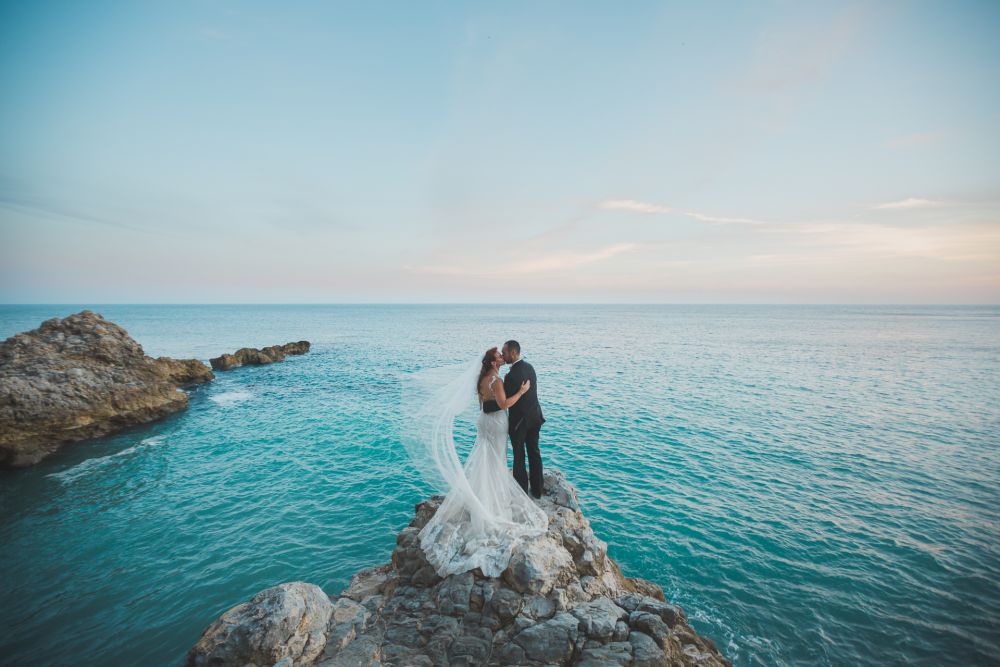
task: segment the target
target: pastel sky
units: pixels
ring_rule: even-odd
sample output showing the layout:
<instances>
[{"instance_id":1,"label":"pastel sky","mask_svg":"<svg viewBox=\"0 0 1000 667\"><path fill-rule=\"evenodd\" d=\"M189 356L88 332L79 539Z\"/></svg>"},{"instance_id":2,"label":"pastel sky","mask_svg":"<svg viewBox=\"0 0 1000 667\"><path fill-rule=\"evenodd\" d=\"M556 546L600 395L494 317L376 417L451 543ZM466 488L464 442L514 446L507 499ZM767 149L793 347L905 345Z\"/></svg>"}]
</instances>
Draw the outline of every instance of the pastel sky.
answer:
<instances>
[{"instance_id":1,"label":"pastel sky","mask_svg":"<svg viewBox=\"0 0 1000 667\"><path fill-rule=\"evenodd\" d=\"M1000 294L1000 2L397 2L4 2L0 11L0 303L556 302L779 303L998 303Z\"/></svg>"}]
</instances>

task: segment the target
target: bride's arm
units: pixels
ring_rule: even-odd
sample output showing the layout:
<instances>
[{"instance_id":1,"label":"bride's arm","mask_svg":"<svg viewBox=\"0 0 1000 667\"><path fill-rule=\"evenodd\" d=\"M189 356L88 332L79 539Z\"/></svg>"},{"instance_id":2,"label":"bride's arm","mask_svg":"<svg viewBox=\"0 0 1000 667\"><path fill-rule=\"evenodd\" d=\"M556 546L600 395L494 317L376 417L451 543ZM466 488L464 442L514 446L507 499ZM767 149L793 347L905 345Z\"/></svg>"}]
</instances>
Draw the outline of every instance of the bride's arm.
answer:
<instances>
[{"instance_id":1,"label":"bride's arm","mask_svg":"<svg viewBox=\"0 0 1000 667\"><path fill-rule=\"evenodd\" d=\"M521 385L520 389L512 396L508 398L503 386L503 382L493 382L495 400L500 407L505 409L514 405L530 388L530 380L525 380Z\"/></svg>"}]
</instances>

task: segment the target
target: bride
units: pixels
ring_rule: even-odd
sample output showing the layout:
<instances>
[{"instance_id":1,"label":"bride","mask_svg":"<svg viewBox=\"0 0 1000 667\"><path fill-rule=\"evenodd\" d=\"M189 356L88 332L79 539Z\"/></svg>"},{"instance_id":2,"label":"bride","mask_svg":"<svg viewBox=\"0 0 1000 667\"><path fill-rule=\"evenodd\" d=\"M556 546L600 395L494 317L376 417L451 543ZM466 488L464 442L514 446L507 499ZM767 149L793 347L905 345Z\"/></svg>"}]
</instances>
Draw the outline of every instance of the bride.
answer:
<instances>
[{"instance_id":1,"label":"bride","mask_svg":"<svg viewBox=\"0 0 1000 667\"><path fill-rule=\"evenodd\" d=\"M440 488L442 480L448 487L447 495L435 514L419 533L419 540L428 561L442 577L479 568L486 577L497 577L505 570L515 545L520 539L545 533L548 522L547 515L513 478L507 466L508 408L516 403L531 386L527 380L513 396L506 396L499 373L504 358L495 346L430 397L424 392L417 412L407 411L409 430L403 438L415 461ZM474 394L478 399L475 443L464 465L459 464L453 438L454 417L471 403ZM485 410L493 400L500 409L489 412Z\"/></svg>"}]
</instances>

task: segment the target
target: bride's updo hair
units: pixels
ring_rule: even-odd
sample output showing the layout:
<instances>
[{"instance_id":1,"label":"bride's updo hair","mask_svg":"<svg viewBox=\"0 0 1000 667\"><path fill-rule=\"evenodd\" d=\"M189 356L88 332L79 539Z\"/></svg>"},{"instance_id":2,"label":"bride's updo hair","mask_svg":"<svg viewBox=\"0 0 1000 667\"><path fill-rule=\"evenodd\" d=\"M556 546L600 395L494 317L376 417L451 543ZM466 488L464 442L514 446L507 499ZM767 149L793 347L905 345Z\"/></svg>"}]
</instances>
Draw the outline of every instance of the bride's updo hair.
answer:
<instances>
[{"instance_id":1,"label":"bride's updo hair","mask_svg":"<svg viewBox=\"0 0 1000 667\"><path fill-rule=\"evenodd\" d=\"M479 387L483 378L487 376L492 371L492 364L499 349L495 346L486 351L481 361L481 368L479 376L477 380L476 388L477 394L479 391Z\"/></svg>"}]
</instances>

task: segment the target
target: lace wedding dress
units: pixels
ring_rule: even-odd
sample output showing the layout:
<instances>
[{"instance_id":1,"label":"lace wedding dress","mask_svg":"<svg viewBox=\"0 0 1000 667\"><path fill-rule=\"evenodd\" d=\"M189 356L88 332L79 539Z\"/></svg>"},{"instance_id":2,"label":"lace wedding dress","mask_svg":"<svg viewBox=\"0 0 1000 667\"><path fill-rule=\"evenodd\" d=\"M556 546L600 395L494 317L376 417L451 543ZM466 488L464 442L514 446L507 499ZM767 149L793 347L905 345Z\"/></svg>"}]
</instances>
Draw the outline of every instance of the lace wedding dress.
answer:
<instances>
[{"instance_id":1,"label":"lace wedding dress","mask_svg":"<svg viewBox=\"0 0 1000 667\"><path fill-rule=\"evenodd\" d=\"M475 394L477 368L472 368L428 400L427 407L437 411L426 428L403 439L420 469L432 468L449 486L446 496L436 513L419 533L419 540L428 561L442 577L479 568L486 577L498 577L506 568L518 540L545 533L548 523L547 515L514 479L507 465L508 416L505 409L491 413L477 412L475 442L466 462L461 465L455 452L452 430L454 416Z\"/></svg>"}]
</instances>

